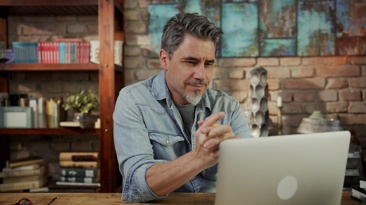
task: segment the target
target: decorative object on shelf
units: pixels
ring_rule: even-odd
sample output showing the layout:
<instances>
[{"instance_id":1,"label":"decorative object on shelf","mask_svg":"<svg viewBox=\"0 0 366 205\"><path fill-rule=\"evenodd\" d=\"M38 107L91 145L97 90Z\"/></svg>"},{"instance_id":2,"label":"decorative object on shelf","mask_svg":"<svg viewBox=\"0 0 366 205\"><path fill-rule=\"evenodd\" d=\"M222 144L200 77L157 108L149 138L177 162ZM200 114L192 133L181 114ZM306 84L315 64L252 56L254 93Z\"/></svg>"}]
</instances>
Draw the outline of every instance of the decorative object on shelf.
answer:
<instances>
[{"instance_id":1,"label":"decorative object on shelf","mask_svg":"<svg viewBox=\"0 0 366 205\"><path fill-rule=\"evenodd\" d=\"M99 58L100 52L99 54L100 44L99 40L93 40L91 41L90 42L90 62L98 64L100 63ZM114 43L114 63L117 65L122 66L123 46L123 41L119 40L115 40Z\"/></svg>"},{"instance_id":2,"label":"decorative object on shelf","mask_svg":"<svg viewBox=\"0 0 366 205\"><path fill-rule=\"evenodd\" d=\"M321 111L320 110L316 110L308 117L310 118L303 118L297 130L298 133L310 133L323 132L334 131L338 131L342 130L339 120L335 119L325 119Z\"/></svg>"},{"instance_id":3,"label":"decorative object on shelf","mask_svg":"<svg viewBox=\"0 0 366 205\"><path fill-rule=\"evenodd\" d=\"M10 106L6 107L0 107L0 128L30 128L34 127L33 124L33 115L32 108L30 107L13 106Z\"/></svg>"},{"instance_id":4,"label":"decorative object on shelf","mask_svg":"<svg viewBox=\"0 0 366 205\"><path fill-rule=\"evenodd\" d=\"M251 101L250 120L251 132L253 137L257 137L268 136L268 125L269 121L268 106L268 102L267 71L263 67L259 67L251 70L250 87Z\"/></svg>"},{"instance_id":5,"label":"decorative object on shelf","mask_svg":"<svg viewBox=\"0 0 366 205\"><path fill-rule=\"evenodd\" d=\"M70 109L74 111L74 116L73 121L78 122L80 123L80 127L83 128L87 128L94 127L94 122L95 124L96 119L95 117L91 115L91 112L100 110L99 109L99 101L98 97L92 90L86 91L83 90L78 93L72 94L73 95L68 95L66 99L63 104L63 106L66 111Z\"/></svg>"},{"instance_id":6,"label":"decorative object on shelf","mask_svg":"<svg viewBox=\"0 0 366 205\"><path fill-rule=\"evenodd\" d=\"M282 130L283 126L282 117L282 98L283 97L279 96L277 98L277 123L278 131L278 135L282 135L283 134Z\"/></svg>"}]
</instances>

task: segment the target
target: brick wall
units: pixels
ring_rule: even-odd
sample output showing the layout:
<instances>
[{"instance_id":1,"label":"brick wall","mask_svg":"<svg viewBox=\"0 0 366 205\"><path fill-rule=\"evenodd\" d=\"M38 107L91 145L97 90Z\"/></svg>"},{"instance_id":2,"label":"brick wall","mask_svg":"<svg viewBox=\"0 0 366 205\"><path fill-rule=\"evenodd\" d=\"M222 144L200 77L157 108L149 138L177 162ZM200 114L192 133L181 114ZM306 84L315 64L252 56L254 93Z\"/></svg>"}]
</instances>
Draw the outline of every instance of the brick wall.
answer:
<instances>
[{"instance_id":1,"label":"brick wall","mask_svg":"<svg viewBox=\"0 0 366 205\"><path fill-rule=\"evenodd\" d=\"M298 57L268 58L218 58L214 74L213 87L228 92L242 103L244 110L248 110L247 105L250 100L249 87L250 71L254 68L261 66L268 70L268 89L269 99L268 106L270 117L270 134L276 134L277 120L277 113L276 100L278 95L283 96L283 113L284 133L295 133L302 119L309 116L315 110L321 110L327 118L339 118L344 129L354 130L359 137L366 137L366 57L356 57L339 56L335 57ZM156 1L148 0L125 0L124 6L125 34L124 61L126 84L131 84L147 78L161 71L158 59L149 59L149 46L148 25L149 21L148 6Z\"/></svg>"},{"instance_id":2,"label":"brick wall","mask_svg":"<svg viewBox=\"0 0 366 205\"><path fill-rule=\"evenodd\" d=\"M214 74L213 87L224 90L239 100L245 111L249 98L249 86L250 72L254 67L263 66L268 72L268 89L269 99L268 106L270 117L270 135L276 134L277 111L276 100L278 95L283 96L283 111L284 133L295 133L302 118L310 115L313 110L321 110L329 118L339 118L344 129L354 130L358 136L366 138L366 57L354 57L341 56L337 57L308 57L262 58L218 58ZM124 0L125 13L124 17L125 23L124 65L126 86L147 78L162 71L158 60L149 58L148 13L148 7L150 0ZM87 40L97 39L97 17L69 17L13 17L9 19L9 41L43 41L50 40L60 37L82 37ZM11 74L10 91L27 93L35 97L43 96L48 97L60 96L67 92L77 91L81 89L98 89L98 76L96 72L19 72ZM57 173L57 160L53 154L63 150L76 150L91 151L99 149L98 138L87 136L17 136L12 139L12 157L34 153L46 153L45 156L49 157L48 162L52 163L51 172Z\"/></svg>"}]
</instances>

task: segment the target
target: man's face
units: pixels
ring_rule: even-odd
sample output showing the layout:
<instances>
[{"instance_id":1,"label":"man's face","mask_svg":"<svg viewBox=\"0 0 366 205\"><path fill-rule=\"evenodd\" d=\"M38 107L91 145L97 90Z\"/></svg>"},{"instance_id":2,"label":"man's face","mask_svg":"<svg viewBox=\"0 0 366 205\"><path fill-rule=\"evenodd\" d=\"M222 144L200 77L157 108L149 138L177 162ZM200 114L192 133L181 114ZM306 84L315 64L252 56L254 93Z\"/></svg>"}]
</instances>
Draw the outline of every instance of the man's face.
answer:
<instances>
[{"instance_id":1,"label":"man's face","mask_svg":"<svg viewBox=\"0 0 366 205\"><path fill-rule=\"evenodd\" d=\"M163 48L160 52L160 63L166 71L166 82L174 102L181 105L189 103L195 105L200 101L202 96L209 87L212 77L215 59L215 47L213 42L209 40L202 40L186 34L182 43L175 51L170 59L167 52Z\"/></svg>"}]
</instances>

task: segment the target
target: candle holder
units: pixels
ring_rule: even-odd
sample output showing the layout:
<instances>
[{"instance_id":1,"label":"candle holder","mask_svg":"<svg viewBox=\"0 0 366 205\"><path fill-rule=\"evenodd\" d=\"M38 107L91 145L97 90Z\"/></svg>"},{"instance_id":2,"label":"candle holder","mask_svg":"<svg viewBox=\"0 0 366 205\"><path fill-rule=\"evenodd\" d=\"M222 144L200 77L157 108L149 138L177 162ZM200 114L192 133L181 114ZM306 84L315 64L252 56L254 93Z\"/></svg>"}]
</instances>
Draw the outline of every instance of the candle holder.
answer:
<instances>
[{"instance_id":1,"label":"candle holder","mask_svg":"<svg viewBox=\"0 0 366 205\"><path fill-rule=\"evenodd\" d=\"M278 131L278 135L282 135L283 134L282 130L283 126L282 117L282 106L278 106L277 109L278 113L277 111L277 123Z\"/></svg>"}]
</instances>

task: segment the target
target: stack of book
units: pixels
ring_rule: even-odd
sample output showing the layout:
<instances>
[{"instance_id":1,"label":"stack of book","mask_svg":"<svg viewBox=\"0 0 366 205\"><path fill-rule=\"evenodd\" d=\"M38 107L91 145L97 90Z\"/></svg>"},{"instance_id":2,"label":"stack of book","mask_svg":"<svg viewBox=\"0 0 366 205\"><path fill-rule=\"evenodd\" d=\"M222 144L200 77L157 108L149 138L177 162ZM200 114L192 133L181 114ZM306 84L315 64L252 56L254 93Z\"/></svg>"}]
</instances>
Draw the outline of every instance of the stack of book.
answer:
<instances>
[{"instance_id":1,"label":"stack of book","mask_svg":"<svg viewBox=\"0 0 366 205\"><path fill-rule=\"evenodd\" d=\"M75 186L86 186L90 187L93 186L97 188L100 187L99 164L98 152L60 152L59 157L60 170L59 175L59 179L56 183L56 185Z\"/></svg>"},{"instance_id":2,"label":"stack of book","mask_svg":"<svg viewBox=\"0 0 366 205\"><path fill-rule=\"evenodd\" d=\"M359 185L352 186L351 191L351 193L352 197L360 200L363 202L366 202L366 179L360 179L359 181Z\"/></svg>"},{"instance_id":3,"label":"stack of book","mask_svg":"<svg viewBox=\"0 0 366 205\"><path fill-rule=\"evenodd\" d=\"M7 164L5 168L0 173L0 179L1 177L3 182L0 186L0 192L19 191L28 190L42 187L46 184L47 180L47 168L44 163L44 159L40 157L36 156L24 158L13 160L8 160L6 164Z\"/></svg>"}]
</instances>

